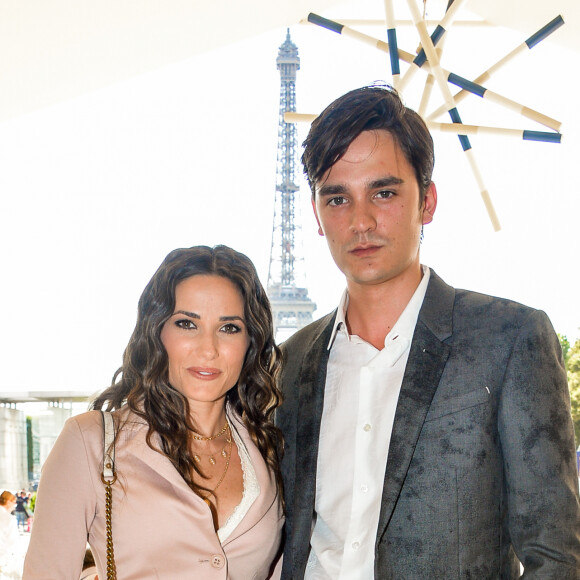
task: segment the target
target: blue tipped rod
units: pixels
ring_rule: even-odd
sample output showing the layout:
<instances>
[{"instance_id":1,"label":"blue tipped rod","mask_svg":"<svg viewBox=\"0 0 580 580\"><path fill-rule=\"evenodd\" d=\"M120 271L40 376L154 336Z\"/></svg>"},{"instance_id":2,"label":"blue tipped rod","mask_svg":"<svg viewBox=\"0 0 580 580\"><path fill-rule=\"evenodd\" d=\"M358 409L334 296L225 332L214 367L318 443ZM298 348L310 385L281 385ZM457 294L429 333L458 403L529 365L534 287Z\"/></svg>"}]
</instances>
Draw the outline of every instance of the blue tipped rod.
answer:
<instances>
[{"instance_id":1,"label":"blue tipped rod","mask_svg":"<svg viewBox=\"0 0 580 580\"><path fill-rule=\"evenodd\" d=\"M387 30L389 50L390 59L391 63L391 71L393 76L400 74L400 69L398 49L396 31L394 28Z\"/></svg>"},{"instance_id":2,"label":"blue tipped rod","mask_svg":"<svg viewBox=\"0 0 580 580\"><path fill-rule=\"evenodd\" d=\"M312 23L327 29L336 33L341 34L344 27L345 26L336 22L325 18L313 13L309 13L307 20Z\"/></svg>"},{"instance_id":3,"label":"blue tipped rod","mask_svg":"<svg viewBox=\"0 0 580 580\"><path fill-rule=\"evenodd\" d=\"M487 90L486 88L478 84L453 73L449 73L447 81L461 88L482 98Z\"/></svg>"},{"instance_id":4,"label":"blue tipped rod","mask_svg":"<svg viewBox=\"0 0 580 580\"><path fill-rule=\"evenodd\" d=\"M438 24L431 36L432 41L434 46L436 46L442 37L446 30ZM424 49L421 49L413 61L413 64L420 68L426 62L427 58Z\"/></svg>"},{"instance_id":5,"label":"blue tipped rod","mask_svg":"<svg viewBox=\"0 0 580 580\"><path fill-rule=\"evenodd\" d=\"M559 15L546 25L534 34L528 38L525 42L530 49L532 48L560 27L565 23L562 16Z\"/></svg>"},{"instance_id":6,"label":"blue tipped rod","mask_svg":"<svg viewBox=\"0 0 580 580\"><path fill-rule=\"evenodd\" d=\"M557 143L561 143L561 139L562 135L556 132L546 132L525 130L523 132L523 140L538 141L542 142Z\"/></svg>"},{"instance_id":7,"label":"blue tipped rod","mask_svg":"<svg viewBox=\"0 0 580 580\"><path fill-rule=\"evenodd\" d=\"M464 152L470 150L472 147L470 143L469 138L465 135L458 135L458 137ZM453 108L448 111L453 123L463 124L459 114L457 108Z\"/></svg>"}]
</instances>

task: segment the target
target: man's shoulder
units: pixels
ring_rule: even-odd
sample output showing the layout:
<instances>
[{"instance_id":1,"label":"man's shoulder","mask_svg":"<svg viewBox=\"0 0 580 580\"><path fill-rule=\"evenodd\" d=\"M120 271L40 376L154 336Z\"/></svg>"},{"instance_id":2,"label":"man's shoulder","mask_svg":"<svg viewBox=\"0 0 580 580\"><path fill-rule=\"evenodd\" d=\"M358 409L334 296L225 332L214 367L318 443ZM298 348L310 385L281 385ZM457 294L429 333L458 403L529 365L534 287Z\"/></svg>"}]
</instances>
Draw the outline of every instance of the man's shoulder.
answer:
<instances>
[{"instance_id":1,"label":"man's shoulder","mask_svg":"<svg viewBox=\"0 0 580 580\"><path fill-rule=\"evenodd\" d=\"M456 309L460 312L464 311L468 313L476 314L479 310L483 315L491 310L506 315L527 317L535 312L539 312L537 309L508 298L500 297L471 290L461 289L455 289L455 298Z\"/></svg>"},{"instance_id":2,"label":"man's shoulder","mask_svg":"<svg viewBox=\"0 0 580 580\"><path fill-rule=\"evenodd\" d=\"M497 336L501 335L505 337L517 335L522 329L527 328L531 332L543 332L547 330L553 333L553 327L547 315L543 311L510 299L463 289L455 289L455 301L452 315L454 332L468 331L487 332Z\"/></svg>"},{"instance_id":3,"label":"man's shoulder","mask_svg":"<svg viewBox=\"0 0 580 580\"><path fill-rule=\"evenodd\" d=\"M469 312L478 310L487 311L491 308L496 308L503 311L526 316L538 310L511 299L484 293L477 291L454 287L450 286L432 271L430 283L433 287L434 292L431 294L427 291L427 297L431 296L432 300L439 300L442 294L453 295L454 310L461 312L465 311Z\"/></svg>"}]
</instances>

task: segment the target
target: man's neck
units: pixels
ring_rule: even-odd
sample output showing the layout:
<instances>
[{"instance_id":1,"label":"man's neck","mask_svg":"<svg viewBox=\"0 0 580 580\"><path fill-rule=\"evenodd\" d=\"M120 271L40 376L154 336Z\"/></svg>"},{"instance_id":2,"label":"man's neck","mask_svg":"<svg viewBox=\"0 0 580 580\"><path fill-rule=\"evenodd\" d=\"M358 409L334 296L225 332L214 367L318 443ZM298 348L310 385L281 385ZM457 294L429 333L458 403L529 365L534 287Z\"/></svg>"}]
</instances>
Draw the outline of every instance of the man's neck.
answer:
<instances>
[{"instance_id":1,"label":"man's neck","mask_svg":"<svg viewBox=\"0 0 580 580\"><path fill-rule=\"evenodd\" d=\"M362 285L347 283L349 299L346 315L346 320L349 333L356 335L382 351L385 339L405 309L416 290L422 278L422 271L419 266L419 271L376 285Z\"/></svg>"}]
</instances>

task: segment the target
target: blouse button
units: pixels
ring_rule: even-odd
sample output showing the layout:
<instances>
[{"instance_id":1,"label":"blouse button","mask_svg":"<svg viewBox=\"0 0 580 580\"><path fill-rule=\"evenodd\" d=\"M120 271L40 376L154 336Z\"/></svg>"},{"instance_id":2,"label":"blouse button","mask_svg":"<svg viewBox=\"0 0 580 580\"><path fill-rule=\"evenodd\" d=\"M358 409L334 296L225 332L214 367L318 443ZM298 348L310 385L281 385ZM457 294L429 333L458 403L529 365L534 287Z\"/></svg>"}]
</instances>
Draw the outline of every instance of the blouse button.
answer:
<instances>
[{"instance_id":1,"label":"blouse button","mask_svg":"<svg viewBox=\"0 0 580 580\"><path fill-rule=\"evenodd\" d=\"M218 554L214 554L211 558L211 563L212 567L220 569L224 566L224 557Z\"/></svg>"}]
</instances>

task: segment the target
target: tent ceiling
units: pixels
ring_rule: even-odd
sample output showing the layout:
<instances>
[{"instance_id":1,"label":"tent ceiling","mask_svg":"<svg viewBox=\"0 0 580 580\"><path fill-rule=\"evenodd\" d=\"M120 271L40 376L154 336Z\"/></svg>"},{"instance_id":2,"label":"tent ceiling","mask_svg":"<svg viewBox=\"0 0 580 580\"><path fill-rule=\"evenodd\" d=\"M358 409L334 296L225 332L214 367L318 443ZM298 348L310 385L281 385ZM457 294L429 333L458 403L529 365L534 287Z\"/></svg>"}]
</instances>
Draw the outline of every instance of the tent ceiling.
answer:
<instances>
[{"instance_id":1,"label":"tent ceiling","mask_svg":"<svg viewBox=\"0 0 580 580\"><path fill-rule=\"evenodd\" d=\"M521 31L524 35L529 34L558 15L562 15L566 24L555 34L550 38L550 42L555 42L570 50L580 51L580 37L578 33L580 25L580 2L576 0L557 0L550 2L543 0L467 0L465 7L491 23Z\"/></svg>"},{"instance_id":2,"label":"tent ceiling","mask_svg":"<svg viewBox=\"0 0 580 580\"><path fill-rule=\"evenodd\" d=\"M310 12L323 14L337 5L351 5L356 12L356 3L336 0L223 0L204 2L198 0L171 0L167 2L156 0L102 0L98 2L71 0L4 0L0 13L0 121L95 89L115 82L274 28L296 24ZM561 12L568 24L554 36L554 40L573 50L579 50L580 2L576 0L557 0L551 3L537 0L469 0L465 7L493 23L516 28L527 34ZM406 11L405 0L394 0L396 12L400 6ZM434 5L446 5L446 0L426 0ZM384 3L376 0L380 10Z\"/></svg>"}]
</instances>

